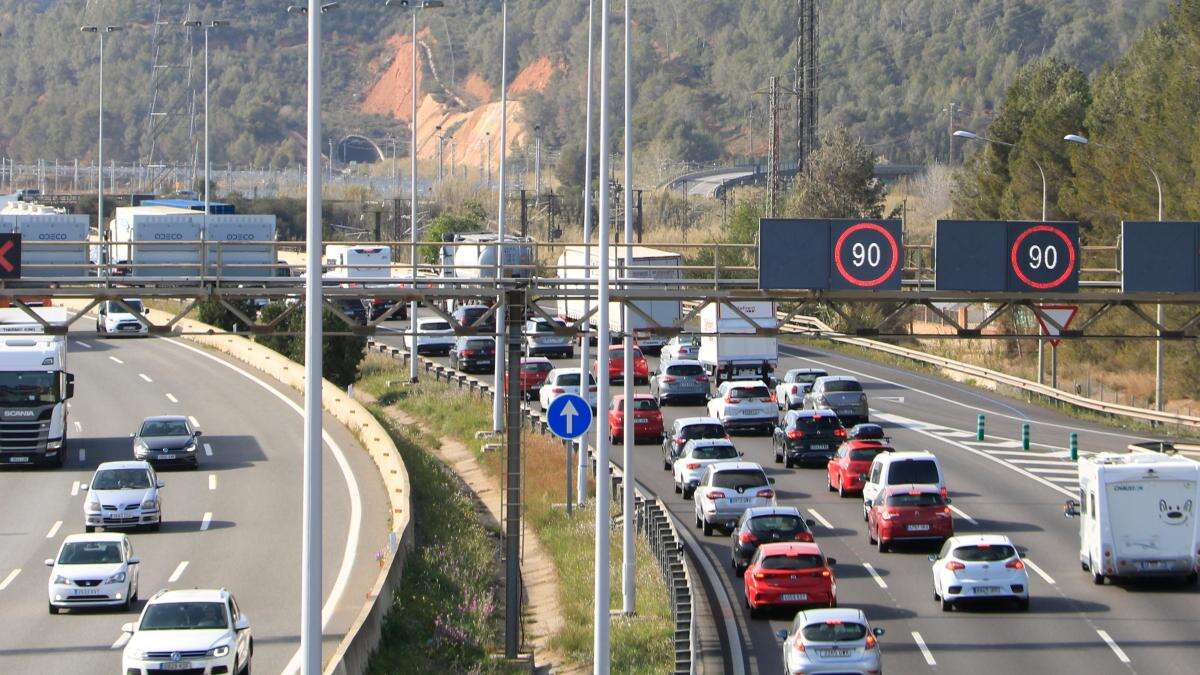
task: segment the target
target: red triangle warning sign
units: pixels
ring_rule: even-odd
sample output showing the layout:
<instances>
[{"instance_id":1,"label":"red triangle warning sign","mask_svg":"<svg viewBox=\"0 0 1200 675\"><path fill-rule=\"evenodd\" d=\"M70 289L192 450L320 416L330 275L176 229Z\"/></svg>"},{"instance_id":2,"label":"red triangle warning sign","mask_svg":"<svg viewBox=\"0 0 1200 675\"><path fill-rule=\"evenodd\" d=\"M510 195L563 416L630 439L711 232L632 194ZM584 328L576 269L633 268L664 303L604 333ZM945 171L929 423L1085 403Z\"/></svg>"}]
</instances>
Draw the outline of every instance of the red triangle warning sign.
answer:
<instances>
[{"instance_id":1,"label":"red triangle warning sign","mask_svg":"<svg viewBox=\"0 0 1200 675\"><path fill-rule=\"evenodd\" d=\"M1041 327L1042 335L1051 336L1050 344L1056 347L1062 342L1054 337L1061 335L1062 330L1067 329L1078 312L1078 306L1068 305L1038 305L1037 319Z\"/></svg>"}]
</instances>

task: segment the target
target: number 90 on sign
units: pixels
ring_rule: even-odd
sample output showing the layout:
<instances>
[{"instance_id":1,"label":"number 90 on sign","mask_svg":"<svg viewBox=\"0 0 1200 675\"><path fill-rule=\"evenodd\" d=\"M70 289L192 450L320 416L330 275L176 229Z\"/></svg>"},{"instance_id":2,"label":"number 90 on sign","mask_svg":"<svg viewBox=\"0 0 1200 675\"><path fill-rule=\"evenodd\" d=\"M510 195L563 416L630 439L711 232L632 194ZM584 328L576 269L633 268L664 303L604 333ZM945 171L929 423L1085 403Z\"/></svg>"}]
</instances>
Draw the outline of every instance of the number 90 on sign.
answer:
<instances>
[{"instance_id":1,"label":"number 90 on sign","mask_svg":"<svg viewBox=\"0 0 1200 675\"><path fill-rule=\"evenodd\" d=\"M1078 226L1074 223L1038 223L1034 224L1012 224L1010 231L1010 290L1051 291L1075 291L1078 287Z\"/></svg>"},{"instance_id":2,"label":"number 90 on sign","mask_svg":"<svg viewBox=\"0 0 1200 675\"><path fill-rule=\"evenodd\" d=\"M832 259L833 267L830 276L830 287L834 289L900 289L902 252L901 244L902 222L895 220L866 221L856 220L836 220L831 222Z\"/></svg>"}]
</instances>

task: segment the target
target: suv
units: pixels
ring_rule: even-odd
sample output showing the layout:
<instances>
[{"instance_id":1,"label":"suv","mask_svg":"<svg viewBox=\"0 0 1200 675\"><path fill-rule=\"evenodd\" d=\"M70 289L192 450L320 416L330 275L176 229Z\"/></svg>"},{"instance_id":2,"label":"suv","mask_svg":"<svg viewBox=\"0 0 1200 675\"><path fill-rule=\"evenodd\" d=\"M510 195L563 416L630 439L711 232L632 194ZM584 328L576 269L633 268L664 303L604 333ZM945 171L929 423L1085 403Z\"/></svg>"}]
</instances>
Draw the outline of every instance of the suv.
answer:
<instances>
[{"instance_id":1,"label":"suv","mask_svg":"<svg viewBox=\"0 0 1200 675\"><path fill-rule=\"evenodd\" d=\"M85 532L92 533L97 527L114 528L147 526L156 531L160 528L162 517L161 501L158 492L164 485L148 462L144 461L103 462L96 470L89 484L81 485L81 489L87 490L84 506Z\"/></svg>"},{"instance_id":2,"label":"suv","mask_svg":"<svg viewBox=\"0 0 1200 675\"><path fill-rule=\"evenodd\" d=\"M495 357L495 340L487 337L460 337L449 353L451 366L455 369L465 373L477 372L482 373L490 372L494 369Z\"/></svg>"},{"instance_id":3,"label":"suv","mask_svg":"<svg viewBox=\"0 0 1200 675\"><path fill-rule=\"evenodd\" d=\"M727 439L728 435L724 427L719 420L709 417L689 417L676 419L673 423L670 432L664 437L662 453L664 470L672 470L673 463L679 456L688 441L695 439Z\"/></svg>"},{"instance_id":4,"label":"suv","mask_svg":"<svg viewBox=\"0 0 1200 675\"><path fill-rule=\"evenodd\" d=\"M811 368L798 368L787 371L782 381L777 384L775 388L776 396L779 407L784 410L798 409L803 407L805 395L810 391L813 383L820 377L824 377L828 375L827 371Z\"/></svg>"},{"instance_id":5,"label":"suv","mask_svg":"<svg viewBox=\"0 0 1200 675\"><path fill-rule=\"evenodd\" d=\"M197 442L203 431L192 428L187 418L182 416L156 416L145 419L135 434L131 434L133 441L133 452L135 460L143 460L157 464L178 463L186 465L193 469L198 468Z\"/></svg>"},{"instance_id":6,"label":"suv","mask_svg":"<svg viewBox=\"0 0 1200 675\"><path fill-rule=\"evenodd\" d=\"M527 320L525 326L527 353L531 356L545 356L555 358L573 358L575 353L570 336L556 333L555 330L565 328L564 324L556 320L550 321L543 318Z\"/></svg>"},{"instance_id":7,"label":"suv","mask_svg":"<svg viewBox=\"0 0 1200 675\"><path fill-rule=\"evenodd\" d=\"M162 590L149 599L137 622L123 624L122 631L130 637L124 648L122 659L122 673L168 672L249 674L254 647L249 618L241 612L233 595L223 588L218 590Z\"/></svg>"},{"instance_id":8,"label":"suv","mask_svg":"<svg viewBox=\"0 0 1200 675\"><path fill-rule=\"evenodd\" d=\"M804 407L812 409L829 409L834 411L842 421L843 425L849 427L869 421L869 409L866 395L857 379L847 376L830 376L818 378L813 384L811 389L804 399Z\"/></svg>"},{"instance_id":9,"label":"suv","mask_svg":"<svg viewBox=\"0 0 1200 675\"><path fill-rule=\"evenodd\" d=\"M681 400L688 399L700 402L706 401L709 390L709 379L702 365L696 360L677 360L673 361L661 360L658 372L652 375L649 382L650 393L655 396L661 406Z\"/></svg>"},{"instance_id":10,"label":"suv","mask_svg":"<svg viewBox=\"0 0 1200 675\"><path fill-rule=\"evenodd\" d=\"M834 454L838 446L846 436L846 430L832 410L800 410L788 412L780 425L775 428L773 439L774 458L776 463L784 463L787 468L797 465L825 465Z\"/></svg>"},{"instance_id":11,"label":"suv","mask_svg":"<svg viewBox=\"0 0 1200 675\"><path fill-rule=\"evenodd\" d=\"M735 428L757 430L769 433L778 421L778 411L773 395L767 385L760 381L723 382L718 389L716 395L707 403L710 416L717 418L730 430Z\"/></svg>"},{"instance_id":12,"label":"suv","mask_svg":"<svg viewBox=\"0 0 1200 675\"><path fill-rule=\"evenodd\" d=\"M707 466L719 462L738 461L743 456L728 438L716 438L712 439L696 439L688 441L672 465L675 493L681 493L686 501L691 498Z\"/></svg>"},{"instance_id":13,"label":"suv","mask_svg":"<svg viewBox=\"0 0 1200 675\"><path fill-rule=\"evenodd\" d=\"M139 319L138 314L148 314L149 310L144 308L140 299L132 298L126 298L122 300L125 306L116 301L110 300L101 302L97 311L96 331L98 335L103 337L119 335L138 336L148 335L148 325Z\"/></svg>"},{"instance_id":14,"label":"suv","mask_svg":"<svg viewBox=\"0 0 1200 675\"><path fill-rule=\"evenodd\" d=\"M733 461L709 465L702 476L694 492L695 516L696 525L702 528L705 535L711 535L716 527L731 531L747 508L775 505L774 479L767 477L762 467L755 463Z\"/></svg>"}]
</instances>

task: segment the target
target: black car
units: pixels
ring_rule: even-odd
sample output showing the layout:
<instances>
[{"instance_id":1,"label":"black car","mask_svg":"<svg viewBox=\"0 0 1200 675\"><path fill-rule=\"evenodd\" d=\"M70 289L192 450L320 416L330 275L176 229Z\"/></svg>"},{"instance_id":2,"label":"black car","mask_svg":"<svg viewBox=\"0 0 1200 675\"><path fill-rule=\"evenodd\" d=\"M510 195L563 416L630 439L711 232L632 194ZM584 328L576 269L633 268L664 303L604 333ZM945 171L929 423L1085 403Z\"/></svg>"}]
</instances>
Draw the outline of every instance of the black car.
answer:
<instances>
[{"instance_id":1,"label":"black car","mask_svg":"<svg viewBox=\"0 0 1200 675\"><path fill-rule=\"evenodd\" d=\"M831 410L801 410L788 412L782 423L775 428L773 440L773 450L776 463L784 463L787 468L797 465L825 466L846 436L846 431L836 414Z\"/></svg>"},{"instance_id":2,"label":"black car","mask_svg":"<svg viewBox=\"0 0 1200 675\"><path fill-rule=\"evenodd\" d=\"M334 303L340 311L352 320L355 325L364 325L368 323L369 319L369 313L366 306L362 300L351 298L335 298Z\"/></svg>"},{"instance_id":3,"label":"black car","mask_svg":"<svg viewBox=\"0 0 1200 675\"><path fill-rule=\"evenodd\" d=\"M169 465L181 465L194 469L198 468L198 443L202 432L192 426L188 418L181 416L156 416L145 419L135 434L131 433L134 459L147 461L156 466Z\"/></svg>"},{"instance_id":4,"label":"black car","mask_svg":"<svg viewBox=\"0 0 1200 675\"><path fill-rule=\"evenodd\" d=\"M728 434L723 424L713 418L703 417L699 418L682 418L675 420L670 429L665 431L662 449L664 470L671 470L675 461L688 441L695 439L721 439L728 438Z\"/></svg>"},{"instance_id":5,"label":"black car","mask_svg":"<svg viewBox=\"0 0 1200 675\"><path fill-rule=\"evenodd\" d=\"M469 337L463 337L458 339L457 343L450 353L450 359L452 367L464 373L476 372L484 373L493 371L495 362L495 344L493 338Z\"/></svg>"},{"instance_id":6,"label":"black car","mask_svg":"<svg viewBox=\"0 0 1200 675\"><path fill-rule=\"evenodd\" d=\"M496 333L496 322L494 313L479 321L490 311L489 307L481 305L466 305L460 307L453 312L452 317L454 321L460 324L465 328L471 328L476 321L481 322L473 328L479 333L488 334Z\"/></svg>"},{"instance_id":7,"label":"black car","mask_svg":"<svg viewBox=\"0 0 1200 675\"><path fill-rule=\"evenodd\" d=\"M754 507L746 510L731 533L731 560L733 568L739 575L743 574L753 556L761 544L781 542L813 542L811 529L815 524L813 520L803 518L796 507Z\"/></svg>"},{"instance_id":8,"label":"black car","mask_svg":"<svg viewBox=\"0 0 1200 675\"><path fill-rule=\"evenodd\" d=\"M854 426L847 431L847 440L879 440L883 441L887 440L883 427L877 424L871 423L861 423Z\"/></svg>"}]
</instances>

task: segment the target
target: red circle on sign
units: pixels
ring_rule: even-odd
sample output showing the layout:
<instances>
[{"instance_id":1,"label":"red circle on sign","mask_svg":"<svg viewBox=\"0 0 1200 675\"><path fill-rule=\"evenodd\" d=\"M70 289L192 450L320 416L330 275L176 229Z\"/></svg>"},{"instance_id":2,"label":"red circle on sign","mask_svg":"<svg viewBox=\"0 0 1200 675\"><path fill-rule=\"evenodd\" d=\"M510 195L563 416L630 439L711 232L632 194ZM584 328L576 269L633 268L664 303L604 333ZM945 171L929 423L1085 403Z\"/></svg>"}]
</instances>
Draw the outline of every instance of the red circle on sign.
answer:
<instances>
[{"instance_id":1,"label":"red circle on sign","mask_svg":"<svg viewBox=\"0 0 1200 675\"><path fill-rule=\"evenodd\" d=\"M864 222L852 226L844 231L837 240L833 254L834 262L839 273L848 282L859 287L871 287L879 285L885 281L893 274L897 267L900 255L898 244L893 235L884 227L876 223ZM889 267L884 273L874 279L864 280L856 278L848 272L841 260L841 250L845 240L850 235L861 230L869 230L877 232L885 238L892 252L892 259Z\"/></svg>"},{"instance_id":2,"label":"red circle on sign","mask_svg":"<svg viewBox=\"0 0 1200 675\"><path fill-rule=\"evenodd\" d=\"M1011 264L1014 271L1020 281L1033 288L1040 290L1051 289L1060 285L1067 280L1075 269L1076 259L1076 253L1075 248L1069 237L1060 229L1043 224L1028 229L1021 233L1015 241L1011 250ZM1062 275L1050 282L1036 282L1030 279L1022 272L1018 259L1018 251L1022 242L1028 237L1036 232L1049 232L1060 238L1068 250L1068 265Z\"/></svg>"}]
</instances>

